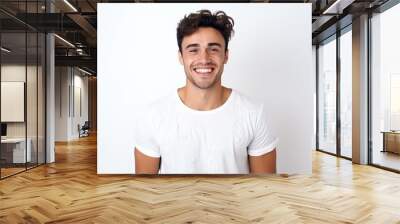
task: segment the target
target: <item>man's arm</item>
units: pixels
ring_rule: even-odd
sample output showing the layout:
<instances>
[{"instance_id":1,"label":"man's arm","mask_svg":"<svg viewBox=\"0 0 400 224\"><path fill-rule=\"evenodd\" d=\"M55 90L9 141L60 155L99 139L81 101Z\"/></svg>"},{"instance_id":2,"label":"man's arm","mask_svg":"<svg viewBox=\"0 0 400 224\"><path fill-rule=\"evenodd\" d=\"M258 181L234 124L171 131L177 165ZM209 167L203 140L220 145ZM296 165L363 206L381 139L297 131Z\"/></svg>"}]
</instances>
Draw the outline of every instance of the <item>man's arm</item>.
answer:
<instances>
[{"instance_id":1,"label":"man's arm","mask_svg":"<svg viewBox=\"0 0 400 224\"><path fill-rule=\"evenodd\" d=\"M138 174L158 174L160 163L160 158L162 157L151 157L144 154L137 149L135 147L135 173Z\"/></svg>"},{"instance_id":2,"label":"man's arm","mask_svg":"<svg viewBox=\"0 0 400 224\"><path fill-rule=\"evenodd\" d=\"M250 173L276 173L276 149L273 149L272 151L263 155L259 156L249 156L249 165Z\"/></svg>"}]
</instances>

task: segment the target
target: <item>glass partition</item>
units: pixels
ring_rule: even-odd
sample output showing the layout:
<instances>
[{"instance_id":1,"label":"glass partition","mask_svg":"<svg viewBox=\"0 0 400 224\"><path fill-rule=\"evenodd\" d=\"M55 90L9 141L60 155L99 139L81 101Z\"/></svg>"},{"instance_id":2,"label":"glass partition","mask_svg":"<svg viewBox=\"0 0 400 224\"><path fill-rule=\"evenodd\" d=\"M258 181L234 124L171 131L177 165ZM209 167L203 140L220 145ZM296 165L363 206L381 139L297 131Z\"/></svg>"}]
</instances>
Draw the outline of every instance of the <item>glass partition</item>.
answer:
<instances>
[{"instance_id":1,"label":"glass partition","mask_svg":"<svg viewBox=\"0 0 400 224\"><path fill-rule=\"evenodd\" d=\"M46 158L45 147L45 98L45 92L46 94L45 87L46 87L45 80L46 82L45 75L45 69L46 61L45 63L46 58L45 45L46 43L45 34L41 33L38 33L38 62L37 67L38 71L37 82L37 95L38 93L37 99L38 103L37 108L37 126L38 130L37 137L37 144L38 150L37 161L39 165L45 163Z\"/></svg>"},{"instance_id":2,"label":"glass partition","mask_svg":"<svg viewBox=\"0 0 400 224\"><path fill-rule=\"evenodd\" d=\"M28 169L34 167L38 165L38 110L39 104L38 100L39 96L38 80L39 72L39 60L40 56L39 51L39 32L34 29L30 29L27 26L27 95L27 150L31 152L31 161L27 163ZM27 6L24 11L31 14L43 12L42 5L39 1L27 1ZM29 22L33 24L38 24L38 17L32 17Z\"/></svg>"},{"instance_id":3,"label":"glass partition","mask_svg":"<svg viewBox=\"0 0 400 224\"><path fill-rule=\"evenodd\" d=\"M1 153L2 168L1 172L2 178L26 170L26 162L31 162L31 151L26 151L26 92L27 88L26 83L27 71L26 58L27 54L26 41L26 32L4 33L1 34L1 45L2 49L1 56L1 107L0 105L1 117L2 133L0 149Z\"/></svg>"},{"instance_id":4,"label":"glass partition","mask_svg":"<svg viewBox=\"0 0 400 224\"><path fill-rule=\"evenodd\" d=\"M332 40L322 44L318 48L318 110L318 145L320 150L336 154L336 84L336 39L334 36Z\"/></svg>"},{"instance_id":5,"label":"glass partition","mask_svg":"<svg viewBox=\"0 0 400 224\"><path fill-rule=\"evenodd\" d=\"M30 159L27 164L28 169L37 165L37 161L38 153L37 154L38 146L37 142L38 124L38 100L37 102L38 94L38 90L37 86L38 82L38 47L37 49L38 36L36 32L28 32L27 35L27 83L27 97L26 101L27 105L26 109L27 111L27 151L30 151Z\"/></svg>"},{"instance_id":6,"label":"glass partition","mask_svg":"<svg viewBox=\"0 0 400 224\"><path fill-rule=\"evenodd\" d=\"M46 43L45 34L33 27L12 17L12 14L5 14L0 11L0 45L1 49L0 60L0 91L1 95L0 100L1 141L0 148L0 177L1 179L37 166L41 164L45 163L45 71L45 64L46 56L45 47ZM1 1L0 6L15 10L16 15L20 16L24 13L43 13L44 9L45 1L11 1L5 2Z\"/></svg>"}]
</instances>

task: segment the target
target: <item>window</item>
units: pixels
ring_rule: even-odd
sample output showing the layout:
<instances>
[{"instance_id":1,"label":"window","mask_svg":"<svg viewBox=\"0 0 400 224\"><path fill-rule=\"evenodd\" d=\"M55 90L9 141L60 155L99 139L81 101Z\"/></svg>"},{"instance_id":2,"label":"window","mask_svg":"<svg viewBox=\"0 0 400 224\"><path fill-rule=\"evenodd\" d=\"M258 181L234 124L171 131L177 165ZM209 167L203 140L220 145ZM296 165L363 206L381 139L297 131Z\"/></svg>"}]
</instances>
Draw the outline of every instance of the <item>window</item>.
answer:
<instances>
[{"instance_id":1,"label":"window","mask_svg":"<svg viewBox=\"0 0 400 224\"><path fill-rule=\"evenodd\" d=\"M352 38L351 25L346 33L345 30L340 37L340 122L341 120L340 129L340 144L341 142L340 152L341 156L352 158Z\"/></svg>"},{"instance_id":2,"label":"window","mask_svg":"<svg viewBox=\"0 0 400 224\"><path fill-rule=\"evenodd\" d=\"M372 164L396 170L400 170L400 68L399 57L400 47L398 27L400 27L400 6L399 4L379 14L374 14L371 20L371 48L371 69L372 67L371 76L371 129L372 145L371 160Z\"/></svg>"},{"instance_id":3,"label":"window","mask_svg":"<svg viewBox=\"0 0 400 224\"><path fill-rule=\"evenodd\" d=\"M321 150L332 153L336 153L336 39L334 39L318 47L318 109L318 148Z\"/></svg>"}]
</instances>

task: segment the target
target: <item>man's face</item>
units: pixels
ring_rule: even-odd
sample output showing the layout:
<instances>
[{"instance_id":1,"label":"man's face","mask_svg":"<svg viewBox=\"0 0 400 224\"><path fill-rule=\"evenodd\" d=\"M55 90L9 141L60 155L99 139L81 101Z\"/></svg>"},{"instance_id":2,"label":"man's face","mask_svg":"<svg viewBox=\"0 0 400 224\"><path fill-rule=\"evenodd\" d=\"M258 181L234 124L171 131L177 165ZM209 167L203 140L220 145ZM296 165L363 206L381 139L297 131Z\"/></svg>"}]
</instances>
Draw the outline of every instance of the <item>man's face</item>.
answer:
<instances>
[{"instance_id":1,"label":"man's face","mask_svg":"<svg viewBox=\"0 0 400 224\"><path fill-rule=\"evenodd\" d=\"M181 44L182 52L179 52L179 59L184 68L187 78L191 84L201 89L205 89L212 88L216 84L221 82L221 76L223 72L224 66L228 59L228 51L225 51L225 42L223 37L219 31L213 28L205 28L201 27L196 32L189 36L184 37Z\"/></svg>"}]
</instances>

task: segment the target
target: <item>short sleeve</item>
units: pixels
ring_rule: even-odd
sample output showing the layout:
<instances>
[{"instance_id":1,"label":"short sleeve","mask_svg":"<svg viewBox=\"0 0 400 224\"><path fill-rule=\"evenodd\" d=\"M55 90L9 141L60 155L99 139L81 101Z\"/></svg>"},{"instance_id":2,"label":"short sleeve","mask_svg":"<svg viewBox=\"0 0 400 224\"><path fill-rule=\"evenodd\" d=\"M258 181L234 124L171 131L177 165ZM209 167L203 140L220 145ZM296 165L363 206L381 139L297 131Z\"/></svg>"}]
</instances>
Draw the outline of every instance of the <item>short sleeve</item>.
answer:
<instances>
[{"instance_id":1,"label":"short sleeve","mask_svg":"<svg viewBox=\"0 0 400 224\"><path fill-rule=\"evenodd\" d=\"M257 114L257 118L255 119L254 128L254 133L253 138L248 147L248 154L251 156L260 156L270 152L277 147L278 140L273 133L270 128L268 124L268 117L265 110L264 106L261 106Z\"/></svg>"},{"instance_id":2,"label":"short sleeve","mask_svg":"<svg viewBox=\"0 0 400 224\"><path fill-rule=\"evenodd\" d=\"M152 157L160 157L160 149L156 139L156 127L154 113L143 113L143 115L138 117L135 127L135 148L136 148L141 152L146 155Z\"/></svg>"}]
</instances>

